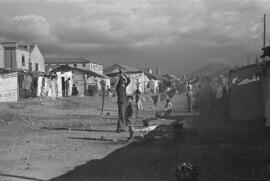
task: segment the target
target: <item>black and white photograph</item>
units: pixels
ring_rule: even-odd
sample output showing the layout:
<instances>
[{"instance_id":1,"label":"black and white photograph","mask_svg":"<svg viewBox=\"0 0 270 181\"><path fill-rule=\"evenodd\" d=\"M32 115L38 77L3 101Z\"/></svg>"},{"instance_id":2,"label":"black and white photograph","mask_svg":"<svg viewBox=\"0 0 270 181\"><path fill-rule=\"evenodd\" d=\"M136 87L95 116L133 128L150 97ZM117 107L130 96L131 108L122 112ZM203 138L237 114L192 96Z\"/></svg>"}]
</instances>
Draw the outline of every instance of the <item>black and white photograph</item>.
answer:
<instances>
[{"instance_id":1,"label":"black and white photograph","mask_svg":"<svg viewBox=\"0 0 270 181\"><path fill-rule=\"evenodd\" d=\"M270 0L0 0L0 181L270 181Z\"/></svg>"}]
</instances>

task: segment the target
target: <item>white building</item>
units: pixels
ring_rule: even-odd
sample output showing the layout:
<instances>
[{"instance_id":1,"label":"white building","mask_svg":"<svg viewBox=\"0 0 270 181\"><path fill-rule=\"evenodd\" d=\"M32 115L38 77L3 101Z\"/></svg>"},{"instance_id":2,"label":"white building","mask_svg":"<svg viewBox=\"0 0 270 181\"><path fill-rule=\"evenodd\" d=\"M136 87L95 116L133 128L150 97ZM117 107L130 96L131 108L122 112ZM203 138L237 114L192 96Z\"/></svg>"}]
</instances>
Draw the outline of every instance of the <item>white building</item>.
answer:
<instances>
[{"instance_id":1,"label":"white building","mask_svg":"<svg viewBox=\"0 0 270 181\"><path fill-rule=\"evenodd\" d=\"M0 68L4 68L4 48L0 43Z\"/></svg>"},{"instance_id":2,"label":"white building","mask_svg":"<svg viewBox=\"0 0 270 181\"><path fill-rule=\"evenodd\" d=\"M45 71L44 60L43 56L40 51L37 45L35 44L28 44L20 42L1 42L2 48L0 48L0 68L7 69L9 69L15 71L19 69L31 71L36 71L43 72ZM4 59L3 57L4 54Z\"/></svg>"}]
</instances>

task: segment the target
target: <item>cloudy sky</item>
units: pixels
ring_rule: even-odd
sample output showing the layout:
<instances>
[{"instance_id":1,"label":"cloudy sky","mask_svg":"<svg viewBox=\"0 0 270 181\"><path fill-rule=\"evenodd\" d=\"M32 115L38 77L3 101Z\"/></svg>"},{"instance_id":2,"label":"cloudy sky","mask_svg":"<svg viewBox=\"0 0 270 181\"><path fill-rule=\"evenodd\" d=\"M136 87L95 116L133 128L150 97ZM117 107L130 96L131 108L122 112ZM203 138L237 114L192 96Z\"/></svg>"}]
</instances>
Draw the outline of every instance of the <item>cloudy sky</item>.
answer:
<instances>
[{"instance_id":1,"label":"cloudy sky","mask_svg":"<svg viewBox=\"0 0 270 181\"><path fill-rule=\"evenodd\" d=\"M247 57L252 61L261 54L263 28L262 19L264 13L269 13L269 23L270 21L270 12L265 11L270 8L270 0L0 0L0 41L13 40L19 41L36 42L41 50L45 57L89 57L106 65L118 63L141 67L152 67L161 66L161 70L177 74L187 73L209 62L226 62L230 64L242 64L247 62ZM267 31L266 41L268 46L270 40L270 31Z\"/></svg>"}]
</instances>

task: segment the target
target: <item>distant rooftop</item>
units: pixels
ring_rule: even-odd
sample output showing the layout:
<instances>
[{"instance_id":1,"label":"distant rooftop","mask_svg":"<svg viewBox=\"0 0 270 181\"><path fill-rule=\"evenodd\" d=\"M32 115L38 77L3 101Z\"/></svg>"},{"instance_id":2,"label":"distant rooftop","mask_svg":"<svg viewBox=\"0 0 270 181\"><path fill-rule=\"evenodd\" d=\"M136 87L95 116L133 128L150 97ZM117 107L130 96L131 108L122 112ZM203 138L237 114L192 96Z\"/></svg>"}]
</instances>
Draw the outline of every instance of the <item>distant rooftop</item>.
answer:
<instances>
[{"instance_id":1,"label":"distant rooftop","mask_svg":"<svg viewBox=\"0 0 270 181\"><path fill-rule=\"evenodd\" d=\"M23 42L9 41L5 41L0 43L4 48L16 48L18 49L32 52L32 51L36 45L35 43L27 43Z\"/></svg>"},{"instance_id":2,"label":"distant rooftop","mask_svg":"<svg viewBox=\"0 0 270 181\"><path fill-rule=\"evenodd\" d=\"M84 58L45 58L45 64L66 64L81 63L93 63L95 64L102 65L102 64L94 62L88 59Z\"/></svg>"},{"instance_id":3,"label":"distant rooftop","mask_svg":"<svg viewBox=\"0 0 270 181\"><path fill-rule=\"evenodd\" d=\"M86 70L73 67L69 67L68 65L62 65L52 70L51 72L67 72L73 70L75 70L83 73L89 75L96 77L105 78L107 78L107 76L100 74L90 70Z\"/></svg>"},{"instance_id":4,"label":"distant rooftop","mask_svg":"<svg viewBox=\"0 0 270 181\"><path fill-rule=\"evenodd\" d=\"M135 67L127 66L129 65L118 64L114 64L109 67L105 68L104 73L105 71L106 76L108 74L114 74L119 73L119 70L121 70L125 72L141 72L143 71Z\"/></svg>"}]
</instances>

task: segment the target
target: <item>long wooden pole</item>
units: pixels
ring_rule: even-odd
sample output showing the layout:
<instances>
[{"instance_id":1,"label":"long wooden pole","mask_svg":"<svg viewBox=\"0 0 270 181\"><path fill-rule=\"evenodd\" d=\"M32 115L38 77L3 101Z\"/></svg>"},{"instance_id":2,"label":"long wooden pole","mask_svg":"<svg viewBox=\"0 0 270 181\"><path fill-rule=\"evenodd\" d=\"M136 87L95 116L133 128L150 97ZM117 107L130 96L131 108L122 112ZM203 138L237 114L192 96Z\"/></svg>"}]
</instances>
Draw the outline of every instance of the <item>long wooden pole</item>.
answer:
<instances>
[{"instance_id":1,"label":"long wooden pole","mask_svg":"<svg viewBox=\"0 0 270 181\"><path fill-rule=\"evenodd\" d=\"M104 80L101 81L102 91L102 105L101 115L102 117L104 111L104 107L105 93L105 84Z\"/></svg>"},{"instance_id":2,"label":"long wooden pole","mask_svg":"<svg viewBox=\"0 0 270 181\"><path fill-rule=\"evenodd\" d=\"M266 34L266 14L264 14L264 25L263 38L263 48L265 48L265 44ZM263 57L263 61L265 61L265 57Z\"/></svg>"}]
</instances>

